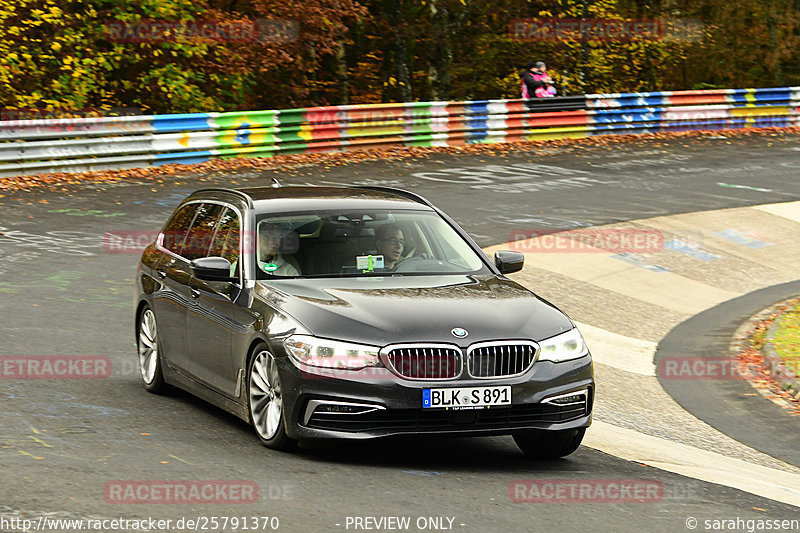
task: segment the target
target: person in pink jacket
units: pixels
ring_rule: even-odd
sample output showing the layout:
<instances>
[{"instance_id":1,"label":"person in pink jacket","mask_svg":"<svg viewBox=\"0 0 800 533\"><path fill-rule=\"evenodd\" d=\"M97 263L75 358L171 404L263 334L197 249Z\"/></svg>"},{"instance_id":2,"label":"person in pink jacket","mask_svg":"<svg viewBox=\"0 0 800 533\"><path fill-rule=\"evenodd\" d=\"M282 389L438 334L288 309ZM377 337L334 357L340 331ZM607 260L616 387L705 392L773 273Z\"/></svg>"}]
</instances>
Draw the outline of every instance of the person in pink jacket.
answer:
<instances>
[{"instance_id":1,"label":"person in pink jacket","mask_svg":"<svg viewBox=\"0 0 800 533\"><path fill-rule=\"evenodd\" d=\"M538 98L554 97L557 91L553 84L553 80L546 71L546 64L540 61L535 64L535 68L531 71L533 79L535 83L534 96Z\"/></svg>"}]
</instances>

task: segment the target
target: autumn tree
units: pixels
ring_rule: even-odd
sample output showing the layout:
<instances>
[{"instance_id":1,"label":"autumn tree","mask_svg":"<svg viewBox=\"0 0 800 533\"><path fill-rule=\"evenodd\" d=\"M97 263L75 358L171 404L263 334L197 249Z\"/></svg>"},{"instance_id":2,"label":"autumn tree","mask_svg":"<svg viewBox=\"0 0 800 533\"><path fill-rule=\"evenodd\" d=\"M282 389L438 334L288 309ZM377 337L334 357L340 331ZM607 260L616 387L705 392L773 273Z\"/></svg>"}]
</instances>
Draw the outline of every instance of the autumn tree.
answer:
<instances>
[{"instance_id":1,"label":"autumn tree","mask_svg":"<svg viewBox=\"0 0 800 533\"><path fill-rule=\"evenodd\" d=\"M342 49L339 38L347 28L345 22L363 11L354 0L307 0L301 3L266 0L227 2L188 0L7 0L0 5L0 106L9 109L53 109L85 115L87 109L110 111L116 107L135 108L156 113L232 110L259 107L303 106L314 100L315 76L324 58ZM187 31L159 31L163 22Z\"/></svg>"},{"instance_id":2,"label":"autumn tree","mask_svg":"<svg viewBox=\"0 0 800 533\"><path fill-rule=\"evenodd\" d=\"M121 108L153 113L169 113L300 107L352 103L519 98L521 69L531 61L546 60L561 94L671 90L717 87L758 87L800 85L800 0L491 0L306 0L300 3L283 0L4 0L0 5L0 109L52 109L64 114L108 113ZM655 35L582 35L521 38L511 30L513 21L526 19L628 24L647 20L659 26ZM158 24L194 30L159 34ZM239 28L238 38L230 29Z\"/></svg>"}]
</instances>

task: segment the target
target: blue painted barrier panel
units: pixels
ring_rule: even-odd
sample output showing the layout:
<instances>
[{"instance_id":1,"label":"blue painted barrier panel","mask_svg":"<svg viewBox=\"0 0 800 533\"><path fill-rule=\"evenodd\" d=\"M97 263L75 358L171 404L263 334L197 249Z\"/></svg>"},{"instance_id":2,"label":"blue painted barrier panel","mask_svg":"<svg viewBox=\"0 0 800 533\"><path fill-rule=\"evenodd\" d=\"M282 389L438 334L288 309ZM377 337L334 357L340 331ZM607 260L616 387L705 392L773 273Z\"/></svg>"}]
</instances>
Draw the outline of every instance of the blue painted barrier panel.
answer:
<instances>
[{"instance_id":1,"label":"blue painted barrier panel","mask_svg":"<svg viewBox=\"0 0 800 533\"><path fill-rule=\"evenodd\" d=\"M153 166L161 166L167 164L192 164L204 162L210 160L215 154L211 151L199 151L195 152L185 152L171 153L155 154L156 159L153 163Z\"/></svg>"},{"instance_id":2,"label":"blue painted barrier panel","mask_svg":"<svg viewBox=\"0 0 800 533\"><path fill-rule=\"evenodd\" d=\"M153 126L158 133L173 132L196 131L205 131L210 129L209 120L213 117L207 113L195 113L193 114L177 114L157 115L153 117Z\"/></svg>"},{"instance_id":3,"label":"blue painted barrier panel","mask_svg":"<svg viewBox=\"0 0 800 533\"><path fill-rule=\"evenodd\" d=\"M477 130L484 130L488 129L488 117L484 115L482 116L472 116L466 118L465 123L470 129Z\"/></svg>"},{"instance_id":4,"label":"blue painted barrier panel","mask_svg":"<svg viewBox=\"0 0 800 533\"><path fill-rule=\"evenodd\" d=\"M465 106L465 110L468 115L484 115L488 114L488 108L489 100L483 101L474 101L469 103L469 105Z\"/></svg>"},{"instance_id":5,"label":"blue painted barrier panel","mask_svg":"<svg viewBox=\"0 0 800 533\"><path fill-rule=\"evenodd\" d=\"M589 121L598 124L608 124L623 123L642 122L657 121L661 120L662 113L654 110L626 109L617 109L613 111L602 111L598 110L589 116Z\"/></svg>"},{"instance_id":6,"label":"blue painted barrier panel","mask_svg":"<svg viewBox=\"0 0 800 533\"><path fill-rule=\"evenodd\" d=\"M762 104L766 105L771 104L775 105L778 102L787 102L791 100L792 92L790 88L779 88L775 89L738 89L734 90L728 95L727 100L735 105L750 104Z\"/></svg>"}]
</instances>

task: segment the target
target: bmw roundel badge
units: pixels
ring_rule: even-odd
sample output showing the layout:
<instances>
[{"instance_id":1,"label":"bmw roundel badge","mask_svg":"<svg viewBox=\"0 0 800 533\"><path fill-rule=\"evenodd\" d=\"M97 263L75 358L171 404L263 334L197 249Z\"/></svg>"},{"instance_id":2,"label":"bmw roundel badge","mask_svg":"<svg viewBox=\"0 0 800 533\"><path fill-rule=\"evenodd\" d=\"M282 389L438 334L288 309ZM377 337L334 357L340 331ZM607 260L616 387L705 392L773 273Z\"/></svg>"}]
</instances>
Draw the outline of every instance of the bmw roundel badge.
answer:
<instances>
[{"instance_id":1,"label":"bmw roundel badge","mask_svg":"<svg viewBox=\"0 0 800 533\"><path fill-rule=\"evenodd\" d=\"M465 338L468 334L467 330L460 328L456 327L458 328L453 328L451 331L452 335L458 338Z\"/></svg>"}]
</instances>

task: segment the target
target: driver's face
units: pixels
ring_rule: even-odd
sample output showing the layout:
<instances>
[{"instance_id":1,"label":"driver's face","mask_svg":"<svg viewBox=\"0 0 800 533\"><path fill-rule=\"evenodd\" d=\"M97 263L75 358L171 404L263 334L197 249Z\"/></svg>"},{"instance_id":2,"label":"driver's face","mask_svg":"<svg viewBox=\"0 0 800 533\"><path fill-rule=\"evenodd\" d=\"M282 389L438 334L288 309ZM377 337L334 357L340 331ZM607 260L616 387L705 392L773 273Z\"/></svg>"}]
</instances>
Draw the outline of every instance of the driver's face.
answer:
<instances>
[{"instance_id":1,"label":"driver's face","mask_svg":"<svg viewBox=\"0 0 800 533\"><path fill-rule=\"evenodd\" d=\"M404 244L403 235L402 231L397 231L392 233L387 234L383 239L379 239L377 243L377 247L380 254L384 255L387 260L391 262L397 261L403 252Z\"/></svg>"},{"instance_id":2,"label":"driver's face","mask_svg":"<svg viewBox=\"0 0 800 533\"><path fill-rule=\"evenodd\" d=\"M263 259L277 254L281 240L277 232L271 230L271 229L261 230L259 237L259 251L262 258Z\"/></svg>"}]
</instances>

